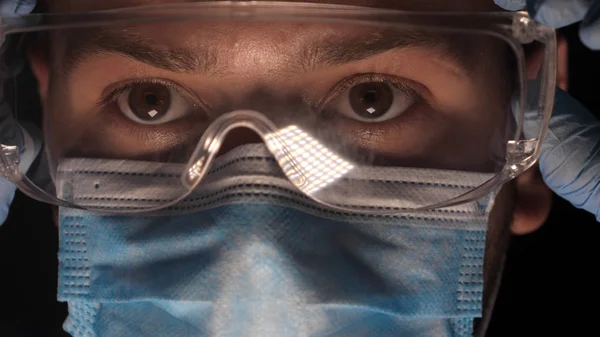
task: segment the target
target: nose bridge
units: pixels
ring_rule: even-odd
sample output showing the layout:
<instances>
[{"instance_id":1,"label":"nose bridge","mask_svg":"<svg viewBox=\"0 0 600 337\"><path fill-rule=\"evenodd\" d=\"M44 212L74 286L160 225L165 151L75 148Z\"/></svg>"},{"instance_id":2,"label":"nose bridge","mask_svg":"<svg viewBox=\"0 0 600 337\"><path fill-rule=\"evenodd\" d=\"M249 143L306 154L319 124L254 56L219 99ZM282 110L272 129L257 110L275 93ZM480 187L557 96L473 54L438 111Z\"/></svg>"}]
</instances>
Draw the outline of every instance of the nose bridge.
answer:
<instances>
[{"instance_id":1,"label":"nose bridge","mask_svg":"<svg viewBox=\"0 0 600 337\"><path fill-rule=\"evenodd\" d=\"M182 176L182 184L191 190L196 188L207 173L214 159L222 148L224 139L233 131L240 128L249 129L260 137L291 183L307 195L312 196L320 190L330 185L354 169L354 165L343 157L330 150L327 145L322 144L307 131L294 124L286 124L276 125L261 113L250 110L240 110L228 113L216 119L203 136L195 151Z\"/></svg>"},{"instance_id":2,"label":"nose bridge","mask_svg":"<svg viewBox=\"0 0 600 337\"><path fill-rule=\"evenodd\" d=\"M257 88L245 95L242 100L233 102L230 110L250 110L259 111L261 114L270 118L279 118L296 114L301 113L305 114L310 112L311 108L304 98L300 88L283 88L277 84L265 83L268 79L258 81L259 83L254 84Z\"/></svg>"},{"instance_id":3,"label":"nose bridge","mask_svg":"<svg viewBox=\"0 0 600 337\"><path fill-rule=\"evenodd\" d=\"M218 153L217 152L217 156L222 155L228 152L237 147L248 144L257 144L263 142L262 137L254 130L250 128L246 127L240 126L229 131L223 140Z\"/></svg>"},{"instance_id":4,"label":"nose bridge","mask_svg":"<svg viewBox=\"0 0 600 337\"><path fill-rule=\"evenodd\" d=\"M229 107L230 111L216 116L217 117L204 132L204 136L198 144L210 140L217 141L211 146L219 148L217 155L223 154L241 145L265 142L264 137L290 124L296 124L300 122L307 122L314 113L313 108L303 99L301 94L295 91L284 91L267 84L257 84L254 89L240 100L232 103ZM194 156L190 159L194 161Z\"/></svg>"},{"instance_id":5,"label":"nose bridge","mask_svg":"<svg viewBox=\"0 0 600 337\"><path fill-rule=\"evenodd\" d=\"M213 121L204 133L196 147L182 177L182 184L189 188L195 188L207 172L214 158L220 153L240 145L250 143L265 142L269 135L274 134L277 130L276 125L263 114L253 110L238 110L224 114Z\"/></svg>"}]
</instances>

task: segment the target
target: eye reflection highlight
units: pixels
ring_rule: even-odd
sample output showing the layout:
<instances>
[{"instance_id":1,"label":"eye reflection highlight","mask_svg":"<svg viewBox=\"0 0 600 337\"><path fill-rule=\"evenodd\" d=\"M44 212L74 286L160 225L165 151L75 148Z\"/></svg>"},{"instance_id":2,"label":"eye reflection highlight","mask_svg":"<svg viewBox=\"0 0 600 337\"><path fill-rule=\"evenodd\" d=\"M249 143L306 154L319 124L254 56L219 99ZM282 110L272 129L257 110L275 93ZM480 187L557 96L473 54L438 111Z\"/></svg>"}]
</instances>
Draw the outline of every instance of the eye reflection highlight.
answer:
<instances>
[{"instance_id":1,"label":"eye reflection highlight","mask_svg":"<svg viewBox=\"0 0 600 337\"><path fill-rule=\"evenodd\" d=\"M295 125L291 125L274 133L268 134L265 138L266 144L275 157L285 174L293 184L307 194L313 194L338 180L354 169L354 165L340 157L300 128Z\"/></svg>"}]
</instances>

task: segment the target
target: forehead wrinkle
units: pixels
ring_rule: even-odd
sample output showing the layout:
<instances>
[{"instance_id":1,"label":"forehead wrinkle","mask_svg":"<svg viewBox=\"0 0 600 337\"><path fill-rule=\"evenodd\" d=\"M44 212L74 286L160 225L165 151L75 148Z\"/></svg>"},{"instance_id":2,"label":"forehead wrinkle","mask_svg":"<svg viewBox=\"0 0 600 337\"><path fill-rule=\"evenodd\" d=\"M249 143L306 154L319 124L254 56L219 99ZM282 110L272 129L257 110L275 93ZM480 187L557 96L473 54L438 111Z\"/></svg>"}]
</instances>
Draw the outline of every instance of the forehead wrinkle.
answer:
<instances>
[{"instance_id":1,"label":"forehead wrinkle","mask_svg":"<svg viewBox=\"0 0 600 337\"><path fill-rule=\"evenodd\" d=\"M80 62L84 60L92 54L105 52L119 54L125 57L142 59L147 63L153 66L177 72L183 72L194 73L198 72L207 73L218 70L216 56L211 46L206 45L192 50L187 46L169 48L156 43L152 38L144 35L128 27L117 28L113 27L103 27L101 28L91 28L79 30L74 30L66 34L66 48L68 52L65 56L63 62L68 74Z\"/></svg>"},{"instance_id":2,"label":"forehead wrinkle","mask_svg":"<svg viewBox=\"0 0 600 337\"><path fill-rule=\"evenodd\" d=\"M290 75L362 60L399 47L420 47L427 48L447 61L452 61L459 66L456 71L469 69L469 50L468 45L448 36L440 36L418 31L387 29L369 29L358 32L351 29L335 29L326 26L310 29L303 25L298 25L270 26L239 26L234 29L212 26L210 36L204 36L205 30L199 30L183 40L182 45L168 46L171 42L167 40L167 45L131 27L91 29L79 30L69 34L67 48L69 52L66 56L67 73L76 64L94 52L113 52L161 68L175 72L196 73L212 76L225 76L250 72L258 68L265 74L276 72L280 75ZM264 36L266 27L269 36Z\"/></svg>"},{"instance_id":3,"label":"forehead wrinkle","mask_svg":"<svg viewBox=\"0 0 600 337\"><path fill-rule=\"evenodd\" d=\"M330 37L319 39L312 44L302 46L301 53L297 58L302 60L302 67L305 72L315 71L320 68L338 65L366 59L394 50L398 51L403 49L420 48L428 50L432 56L431 61L438 61L442 63L457 76L466 77L473 69L473 50L470 39L461 39L445 34L432 34L424 31L412 30L380 29L374 29L370 31L364 31L359 34L352 35L346 34L334 34Z\"/></svg>"}]
</instances>

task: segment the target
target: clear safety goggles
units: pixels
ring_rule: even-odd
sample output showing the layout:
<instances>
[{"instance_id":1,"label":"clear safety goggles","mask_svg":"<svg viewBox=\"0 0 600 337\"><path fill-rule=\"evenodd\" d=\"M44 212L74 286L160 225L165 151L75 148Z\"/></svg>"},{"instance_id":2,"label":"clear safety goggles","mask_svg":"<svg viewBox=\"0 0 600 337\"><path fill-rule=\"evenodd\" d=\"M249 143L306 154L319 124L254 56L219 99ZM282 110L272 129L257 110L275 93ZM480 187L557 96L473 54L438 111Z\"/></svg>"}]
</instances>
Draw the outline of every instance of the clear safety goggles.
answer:
<instances>
[{"instance_id":1,"label":"clear safety goggles","mask_svg":"<svg viewBox=\"0 0 600 337\"><path fill-rule=\"evenodd\" d=\"M20 144L2 144L2 173L32 198L64 206L103 210L82 200L65 200L56 181L70 178L64 164L83 159L107 172L117 168L131 183L122 184L121 199L135 198L138 173L123 171L123 167L166 167L173 182L153 204L128 211L149 211L175 205L200 189L219 156L246 143L263 143L295 189L320 204L343 211L389 214L442 207L473 201L526 170L537 160L553 104L556 64L555 31L532 21L525 13L440 13L396 11L346 6L249 2L245 3L194 3L128 8L76 14L50 14L2 17L0 29L3 36L4 94L18 122L33 121L42 110L44 142L40 155L28 169L19 167ZM419 196L420 173L437 178L431 184L457 187L436 196ZM364 195L383 201L386 207L361 209L348 202ZM89 189L89 196L102 198L103 185L94 179L80 180L77 185ZM524 123L540 132L535 138L523 138ZM533 50L540 54L539 62L526 61ZM475 174L479 179L474 185L460 182Z\"/></svg>"}]
</instances>

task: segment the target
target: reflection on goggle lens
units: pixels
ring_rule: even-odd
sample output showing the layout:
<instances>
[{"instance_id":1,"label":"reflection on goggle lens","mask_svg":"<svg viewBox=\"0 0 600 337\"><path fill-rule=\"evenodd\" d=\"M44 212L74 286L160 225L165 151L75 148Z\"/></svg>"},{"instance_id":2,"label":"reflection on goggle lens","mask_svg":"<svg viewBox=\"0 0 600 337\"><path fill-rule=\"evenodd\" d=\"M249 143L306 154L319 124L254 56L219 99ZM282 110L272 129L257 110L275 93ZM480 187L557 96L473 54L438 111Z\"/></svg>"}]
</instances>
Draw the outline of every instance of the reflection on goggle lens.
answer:
<instances>
[{"instance_id":1,"label":"reflection on goggle lens","mask_svg":"<svg viewBox=\"0 0 600 337\"><path fill-rule=\"evenodd\" d=\"M332 184L353 169L353 165L337 155L324 146L297 126L293 125L266 136L265 140L269 149L273 154L286 175L295 186L307 194L311 195L328 185Z\"/></svg>"}]
</instances>

